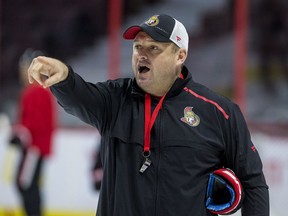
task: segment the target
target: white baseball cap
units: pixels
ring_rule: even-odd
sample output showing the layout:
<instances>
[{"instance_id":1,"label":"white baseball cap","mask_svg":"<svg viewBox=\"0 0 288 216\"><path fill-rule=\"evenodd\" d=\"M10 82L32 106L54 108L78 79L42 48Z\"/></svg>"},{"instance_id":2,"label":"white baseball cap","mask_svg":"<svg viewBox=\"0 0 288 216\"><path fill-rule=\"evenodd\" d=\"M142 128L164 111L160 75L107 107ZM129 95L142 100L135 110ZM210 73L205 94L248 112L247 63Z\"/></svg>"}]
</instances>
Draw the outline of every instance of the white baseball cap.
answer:
<instances>
[{"instance_id":1,"label":"white baseball cap","mask_svg":"<svg viewBox=\"0 0 288 216\"><path fill-rule=\"evenodd\" d=\"M145 32L152 38L156 41L163 42L172 42L176 44L179 48L185 48L187 52L188 50L189 38L186 29L183 24L174 18L170 16L165 14L160 14L162 15L154 15L152 16L146 21L140 25L134 25L130 27L124 32L123 37L125 39L130 40L134 39L139 32L139 31L143 31Z\"/></svg>"}]
</instances>

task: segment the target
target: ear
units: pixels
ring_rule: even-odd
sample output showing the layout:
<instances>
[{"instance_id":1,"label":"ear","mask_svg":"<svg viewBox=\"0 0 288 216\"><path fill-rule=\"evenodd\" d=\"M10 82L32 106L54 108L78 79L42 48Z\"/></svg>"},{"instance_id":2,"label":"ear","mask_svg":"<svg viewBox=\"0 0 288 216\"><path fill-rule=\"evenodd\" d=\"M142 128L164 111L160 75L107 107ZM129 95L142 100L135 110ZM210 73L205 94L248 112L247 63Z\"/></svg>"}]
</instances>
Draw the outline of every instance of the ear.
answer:
<instances>
[{"instance_id":1,"label":"ear","mask_svg":"<svg viewBox=\"0 0 288 216\"><path fill-rule=\"evenodd\" d=\"M186 49L182 48L180 50L179 48L177 59L177 63L181 65L183 65L187 57L187 53Z\"/></svg>"}]
</instances>

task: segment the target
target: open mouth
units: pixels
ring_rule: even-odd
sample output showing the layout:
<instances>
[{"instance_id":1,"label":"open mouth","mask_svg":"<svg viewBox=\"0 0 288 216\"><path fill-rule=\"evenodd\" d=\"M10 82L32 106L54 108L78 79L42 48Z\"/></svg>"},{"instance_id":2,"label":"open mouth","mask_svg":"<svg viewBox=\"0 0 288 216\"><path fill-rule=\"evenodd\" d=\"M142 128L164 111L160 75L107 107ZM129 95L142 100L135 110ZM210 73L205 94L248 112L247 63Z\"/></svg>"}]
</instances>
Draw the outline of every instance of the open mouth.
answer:
<instances>
[{"instance_id":1,"label":"open mouth","mask_svg":"<svg viewBox=\"0 0 288 216\"><path fill-rule=\"evenodd\" d=\"M146 66L138 66L138 69L139 73L145 73L149 71L151 69Z\"/></svg>"}]
</instances>

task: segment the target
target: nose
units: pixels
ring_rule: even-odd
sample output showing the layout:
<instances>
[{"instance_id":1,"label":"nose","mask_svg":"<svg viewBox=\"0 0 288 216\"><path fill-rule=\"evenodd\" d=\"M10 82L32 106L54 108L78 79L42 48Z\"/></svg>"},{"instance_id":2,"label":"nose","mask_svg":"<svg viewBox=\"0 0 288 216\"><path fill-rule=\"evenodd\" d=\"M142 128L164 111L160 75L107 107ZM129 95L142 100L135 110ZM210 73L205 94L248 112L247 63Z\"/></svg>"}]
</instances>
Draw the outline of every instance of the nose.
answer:
<instances>
[{"instance_id":1,"label":"nose","mask_svg":"<svg viewBox=\"0 0 288 216\"><path fill-rule=\"evenodd\" d=\"M138 52L137 58L140 60L146 60L147 58L147 53L143 50L145 49L139 49Z\"/></svg>"}]
</instances>

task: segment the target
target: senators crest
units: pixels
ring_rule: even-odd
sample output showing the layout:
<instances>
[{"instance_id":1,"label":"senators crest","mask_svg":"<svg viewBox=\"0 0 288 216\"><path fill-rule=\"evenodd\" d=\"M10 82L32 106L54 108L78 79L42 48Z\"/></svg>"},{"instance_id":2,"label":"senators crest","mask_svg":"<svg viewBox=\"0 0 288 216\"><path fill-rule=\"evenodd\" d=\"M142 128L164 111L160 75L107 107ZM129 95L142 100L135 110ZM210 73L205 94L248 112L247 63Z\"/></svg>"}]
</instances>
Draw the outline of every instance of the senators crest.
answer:
<instances>
[{"instance_id":1,"label":"senators crest","mask_svg":"<svg viewBox=\"0 0 288 216\"><path fill-rule=\"evenodd\" d=\"M159 22L158 15L153 15L155 16L150 17L145 23L149 26L156 26Z\"/></svg>"},{"instance_id":2,"label":"senators crest","mask_svg":"<svg viewBox=\"0 0 288 216\"><path fill-rule=\"evenodd\" d=\"M200 121L200 119L198 115L197 115L192 111L193 107L185 107L184 112L184 117L181 118L181 121L189 125L190 126L195 127L199 125Z\"/></svg>"}]
</instances>

